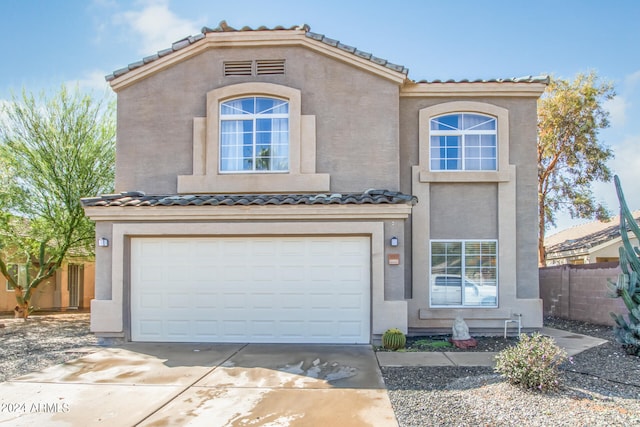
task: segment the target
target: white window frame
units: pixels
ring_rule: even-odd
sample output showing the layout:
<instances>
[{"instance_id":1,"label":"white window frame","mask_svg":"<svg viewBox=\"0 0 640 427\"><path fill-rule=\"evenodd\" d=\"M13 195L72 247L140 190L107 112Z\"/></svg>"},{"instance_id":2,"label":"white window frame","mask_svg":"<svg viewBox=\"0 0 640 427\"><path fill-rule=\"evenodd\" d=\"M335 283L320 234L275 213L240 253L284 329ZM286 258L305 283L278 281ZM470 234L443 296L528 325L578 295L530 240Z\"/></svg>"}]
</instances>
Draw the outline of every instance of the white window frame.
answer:
<instances>
[{"instance_id":1,"label":"white window frame","mask_svg":"<svg viewBox=\"0 0 640 427\"><path fill-rule=\"evenodd\" d=\"M289 173L291 153L290 152L290 113L270 113L268 114L255 113L222 114L222 105L230 101L249 99L253 99L255 104L257 98L262 98L280 101L287 104L287 111L290 108L288 100L266 95L249 95L220 101L219 125L220 133L218 141L219 145L219 154L218 170L220 174L268 173ZM258 162L259 154L256 150L257 144L257 136L259 132L256 122L261 119L287 119L286 138L287 149L286 168L273 170L257 169L256 166ZM224 159L222 155L223 149L223 121L253 121L252 132L252 169L248 170L238 169L227 170L222 168ZM269 157L272 162L274 157ZM244 157L238 157L240 160Z\"/></svg>"},{"instance_id":2,"label":"white window frame","mask_svg":"<svg viewBox=\"0 0 640 427\"><path fill-rule=\"evenodd\" d=\"M429 242L429 268L428 273L429 303L430 307L437 308L498 308L499 282L499 251L497 239L431 239ZM493 255L495 258L495 265L491 268L495 270L495 304L465 304L465 292L462 293L464 280L475 281L477 279L467 279L466 272L466 264L465 247L467 243L495 243L495 252ZM461 243L461 263L460 267L461 285L461 304L433 304L433 297L434 294L433 289L434 281L433 266L433 243Z\"/></svg>"},{"instance_id":3,"label":"white window frame","mask_svg":"<svg viewBox=\"0 0 640 427\"><path fill-rule=\"evenodd\" d=\"M26 265L17 263L11 263L6 265L9 272L13 269L17 269L18 277L18 284L24 286L22 287L26 286ZM8 278L5 277L5 288L7 292L13 292L16 290L11 287Z\"/></svg>"},{"instance_id":4,"label":"white window frame","mask_svg":"<svg viewBox=\"0 0 640 427\"><path fill-rule=\"evenodd\" d=\"M450 112L429 118L429 170L433 172L459 172L478 171L482 172L489 171L497 171L499 159L498 148L498 121L497 117L485 114L474 112ZM470 136L480 136L489 135L494 136L495 144L493 148L495 153L494 157L479 157L480 163L484 159L488 159L492 160L495 166L492 168L468 169L467 163L468 157L466 154L467 144L466 140ZM432 143L432 137L455 137L459 138L459 144L458 151L460 163L460 168L451 169L443 168L434 168L433 163L432 152L433 148ZM464 115L472 115L487 118L486 122L493 121L494 125L494 129L490 130L475 130L472 128L468 129L452 128L448 130L436 129L432 129L432 123L443 117L452 116L457 116L461 116L461 122L464 122ZM482 150L482 146L479 146L480 150Z\"/></svg>"}]
</instances>

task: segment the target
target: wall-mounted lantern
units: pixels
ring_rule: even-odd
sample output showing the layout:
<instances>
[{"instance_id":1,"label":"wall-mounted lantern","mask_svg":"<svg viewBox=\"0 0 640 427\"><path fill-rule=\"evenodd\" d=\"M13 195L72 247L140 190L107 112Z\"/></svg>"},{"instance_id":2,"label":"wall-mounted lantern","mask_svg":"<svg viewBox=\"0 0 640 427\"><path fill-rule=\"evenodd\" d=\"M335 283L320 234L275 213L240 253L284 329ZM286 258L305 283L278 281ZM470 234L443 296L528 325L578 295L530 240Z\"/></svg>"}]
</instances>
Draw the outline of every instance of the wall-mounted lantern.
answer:
<instances>
[{"instance_id":1,"label":"wall-mounted lantern","mask_svg":"<svg viewBox=\"0 0 640 427\"><path fill-rule=\"evenodd\" d=\"M107 238L103 237L102 237L98 239L98 246L101 247L108 247L109 245L109 241Z\"/></svg>"},{"instance_id":2,"label":"wall-mounted lantern","mask_svg":"<svg viewBox=\"0 0 640 427\"><path fill-rule=\"evenodd\" d=\"M397 247L399 243L398 238L394 236L390 239L390 246L395 247Z\"/></svg>"}]
</instances>

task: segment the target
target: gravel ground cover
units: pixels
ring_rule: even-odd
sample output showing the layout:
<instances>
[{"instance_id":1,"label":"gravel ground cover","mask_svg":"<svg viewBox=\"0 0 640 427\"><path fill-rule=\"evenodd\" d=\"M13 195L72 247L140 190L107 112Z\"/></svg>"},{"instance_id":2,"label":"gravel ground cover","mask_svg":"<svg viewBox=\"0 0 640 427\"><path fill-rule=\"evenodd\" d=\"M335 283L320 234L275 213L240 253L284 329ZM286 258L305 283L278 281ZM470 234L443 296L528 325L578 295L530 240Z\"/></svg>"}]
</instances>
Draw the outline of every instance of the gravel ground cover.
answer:
<instances>
[{"instance_id":1,"label":"gravel ground cover","mask_svg":"<svg viewBox=\"0 0 640 427\"><path fill-rule=\"evenodd\" d=\"M595 325L546 317L544 325L609 340L604 344L574 356L574 364L564 364L561 391L550 394L523 391L503 381L490 367L450 367L382 368L383 375L400 427L427 426L622 426L640 425L640 358L627 355L614 340L611 327ZM76 358L98 349L97 340L89 331L89 313L74 314L34 315L27 322L17 319L0 319L0 359L0 382ZM477 338L479 342L478 351L498 351L516 342L499 338ZM423 349L420 351L443 351Z\"/></svg>"},{"instance_id":2,"label":"gravel ground cover","mask_svg":"<svg viewBox=\"0 0 640 427\"><path fill-rule=\"evenodd\" d=\"M70 360L77 358L97 349L97 339L89 330L89 313L75 313L72 314L32 315L26 322L22 319L0 318L0 336L0 382Z\"/></svg>"},{"instance_id":3,"label":"gravel ground cover","mask_svg":"<svg viewBox=\"0 0 640 427\"><path fill-rule=\"evenodd\" d=\"M626 354L614 339L611 327L546 317L545 326L606 339L607 343L576 355L572 363L565 363L562 367L562 387L560 391L549 394L525 391L508 384L489 367L449 367L383 368L382 372L400 427L417 426L585 426L625 426L640 425L640 358ZM494 341L477 338L488 346ZM492 351L501 351L500 346L496 344Z\"/></svg>"}]
</instances>

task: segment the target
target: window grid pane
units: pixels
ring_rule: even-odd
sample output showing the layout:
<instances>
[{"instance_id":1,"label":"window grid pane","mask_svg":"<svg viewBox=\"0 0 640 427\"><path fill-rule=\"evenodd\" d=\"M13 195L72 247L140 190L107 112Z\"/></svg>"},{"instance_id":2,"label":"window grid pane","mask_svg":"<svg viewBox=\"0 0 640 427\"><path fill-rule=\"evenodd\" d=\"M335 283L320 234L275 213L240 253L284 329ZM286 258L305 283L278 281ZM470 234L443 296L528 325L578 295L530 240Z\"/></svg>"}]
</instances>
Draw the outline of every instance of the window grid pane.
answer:
<instances>
[{"instance_id":1,"label":"window grid pane","mask_svg":"<svg viewBox=\"0 0 640 427\"><path fill-rule=\"evenodd\" d=\"M431 160L432 168L444 170L456 170L461 168L462 161L461 152L461 139L457 136L433 136L431 139Z\"/></svg>"}]
</instances>

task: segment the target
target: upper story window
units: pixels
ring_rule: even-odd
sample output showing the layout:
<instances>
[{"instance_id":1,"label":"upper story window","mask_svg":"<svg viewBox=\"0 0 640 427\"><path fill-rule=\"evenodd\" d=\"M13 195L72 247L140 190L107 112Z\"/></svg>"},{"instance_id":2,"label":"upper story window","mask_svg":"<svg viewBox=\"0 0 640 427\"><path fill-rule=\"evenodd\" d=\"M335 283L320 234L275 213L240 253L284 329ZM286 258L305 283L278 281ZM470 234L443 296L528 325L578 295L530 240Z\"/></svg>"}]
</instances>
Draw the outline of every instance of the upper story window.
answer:
<instances>
[{"instance_id":1,"label":"upper story window","mask_svg":"<svg viewBox=\"0 0 640 427\"><path fill-rule=\"evenodd\" d=\"M497 171L497 122L495 117L469 113L458 113L435 117L430 120L430 171L454 171L458 170L477 171Z\"/></svg>"},{"instance_id":2,"label":"upper story window","mask_svg":"<svg viewBox=\"0 0 640 427\"><path fill-rule=\"evenodd\" d=\"M222 102L220 106L220 172L289 172L289 102L285 100L263 97L246 97Z\"/></svg>"}]
</instances>

